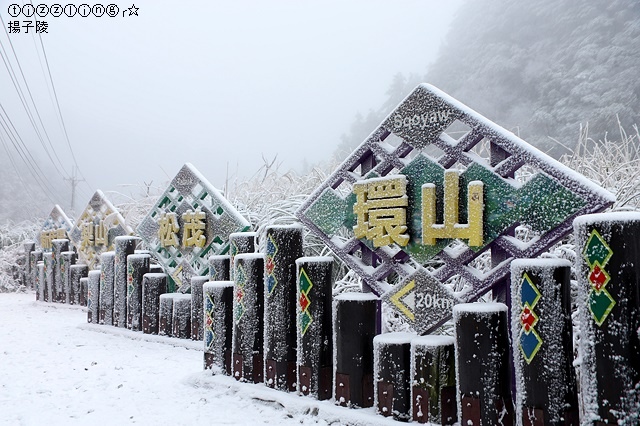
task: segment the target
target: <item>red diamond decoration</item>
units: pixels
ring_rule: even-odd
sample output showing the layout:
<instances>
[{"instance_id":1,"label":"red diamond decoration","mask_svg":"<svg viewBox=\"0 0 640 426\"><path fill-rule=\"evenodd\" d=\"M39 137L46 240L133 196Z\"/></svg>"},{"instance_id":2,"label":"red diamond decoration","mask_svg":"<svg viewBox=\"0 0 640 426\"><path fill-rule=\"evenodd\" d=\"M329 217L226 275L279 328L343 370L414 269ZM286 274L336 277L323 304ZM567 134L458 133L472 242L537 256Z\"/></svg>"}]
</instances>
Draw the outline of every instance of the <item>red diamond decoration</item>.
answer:
<instances>
[{"instance_id":1,"label":"red diamond decoration","mask_svg":"<svg viewBox=\"0 0 640 426\"><path fill-rule=\"evenodd\" d=\"M244 295L244 294L243 290L239 288L236 292L236 300L241 301Z\"/></svg>"},{"instance_id":2,"label":"red diamond decoration","mask_svg":"<svg viewBox=\"0 0 640 426\"><path fill-rule=\"evenodd\" d=\"M299 303L302 311L304 312L307 308L309 306L310 302L307 297L304 293L301 293L300 296Z\"/></svg>"},{"instance_id":3,"label":"red diamond decoration","mask_svg":"<svg viewBox=\"0 0 640 426\"><path fill-rule=\"evenodd\" d=\"M609 281L609 278L604 270L603 271L597 263L596 263L589 276L589 280L594 286L597 291L600 291L603 286Z\"/></svg>"},{"instance_id":4,"label":"red diamond decoration","mask_svg":"<svg viewBox=\"0 0 640 426\"><path fill-rule=\"evenodd\" d=\"M520 318L521 322L523 325L526 331L529 332L532 326L536 323L537 319L529 307L530 306L525 306Z\"/></svg>"},{"instance_id":5,"label":"red diamond decoration","mask_svg":"<svg viewBox=\"0 0 640 426\"><path fill-rule=\"evenodd\" d=\"M274 263L272 258L270 257L268 257L266 263L266 270L269 275L271 275L275 267L275 263Z\"/></svg>"}]
</instances>

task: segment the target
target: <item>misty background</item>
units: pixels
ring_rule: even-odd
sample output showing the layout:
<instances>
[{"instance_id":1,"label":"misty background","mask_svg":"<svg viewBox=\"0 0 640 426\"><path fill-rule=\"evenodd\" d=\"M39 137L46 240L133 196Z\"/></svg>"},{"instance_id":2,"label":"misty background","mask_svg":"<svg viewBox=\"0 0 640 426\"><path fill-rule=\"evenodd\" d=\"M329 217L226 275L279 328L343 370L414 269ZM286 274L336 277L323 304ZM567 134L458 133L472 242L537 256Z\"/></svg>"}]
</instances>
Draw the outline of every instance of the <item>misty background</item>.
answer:
<instances>
[{"instance_id":1,"label":"misty background","mask_svg":"<svg viewBox=\"0 0 640 426\"><path fill-rule=\"evenodd\" d=\"M585 0L516 2L503 0L415 1L285 1L191 2L136 1L138 16L121 16L132 4L118 2L120 17L47 17L48 34L8 34L8 4L25 2L1 0L0 9L4 30L0 30L0 206L0 221L25 219L48 214L55 203L71 214L71 179L78 179L74 212L79 213L97 188L111 196L135 196L163 188L185 162L191 162L219 189L236 180L250 179L266 162L284 171L306 172L313 165L345 158L420 81L430 82L555 157L571 150L577 142L581 125L587 124L595 138L617 130L617 117L627 126L640 122L640 4L633 0L594 2Z\"/></svg>"}]
</instances>

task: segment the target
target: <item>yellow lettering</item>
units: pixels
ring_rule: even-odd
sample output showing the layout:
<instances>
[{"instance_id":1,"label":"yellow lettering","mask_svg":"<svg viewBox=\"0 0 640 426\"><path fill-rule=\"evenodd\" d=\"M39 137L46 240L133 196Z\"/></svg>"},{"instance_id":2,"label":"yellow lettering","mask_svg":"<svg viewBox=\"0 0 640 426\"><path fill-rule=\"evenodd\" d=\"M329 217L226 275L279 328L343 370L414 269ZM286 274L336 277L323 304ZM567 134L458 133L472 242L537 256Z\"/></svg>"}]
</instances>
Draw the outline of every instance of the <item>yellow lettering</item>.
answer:
<instances>
[{"instance_id":1,"label":"yellow lettering","mask_svg":"<svg viewBox=\"0 0 640 426\"><path fill-rule=\"evenodd\" d=\"M191 247L193 246L203 248L206 243L206 237L204 233L206 226L205 219L207 214L199 209L196 209L196 211L188 210L182 216L184 224L183 237L183 247Z\"/></svg>"}]
</instances>

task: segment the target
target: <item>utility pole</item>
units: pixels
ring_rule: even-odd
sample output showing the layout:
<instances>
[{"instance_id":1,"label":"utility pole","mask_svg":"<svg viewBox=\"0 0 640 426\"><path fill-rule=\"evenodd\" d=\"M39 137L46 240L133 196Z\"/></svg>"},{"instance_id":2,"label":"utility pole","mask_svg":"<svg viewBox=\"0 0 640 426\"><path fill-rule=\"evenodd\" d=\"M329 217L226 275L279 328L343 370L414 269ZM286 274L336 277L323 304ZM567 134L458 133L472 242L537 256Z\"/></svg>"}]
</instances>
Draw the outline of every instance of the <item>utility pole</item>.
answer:
<instances>
[{"instance_id":1,"label":"utility pole","mask_svg":"<svg viewBox=\"0 0 640 426\"><path fill-rule=\"evenodd\" d=\"M75 165L72 171L72 176L69 178L65 178L65 180L70 182L71 186L71 212L74 212L75 206L75 200L76 188L78 183L84 181L84 179L78 179L76 174L77 168Z\"/></svg>"}]
</instances>

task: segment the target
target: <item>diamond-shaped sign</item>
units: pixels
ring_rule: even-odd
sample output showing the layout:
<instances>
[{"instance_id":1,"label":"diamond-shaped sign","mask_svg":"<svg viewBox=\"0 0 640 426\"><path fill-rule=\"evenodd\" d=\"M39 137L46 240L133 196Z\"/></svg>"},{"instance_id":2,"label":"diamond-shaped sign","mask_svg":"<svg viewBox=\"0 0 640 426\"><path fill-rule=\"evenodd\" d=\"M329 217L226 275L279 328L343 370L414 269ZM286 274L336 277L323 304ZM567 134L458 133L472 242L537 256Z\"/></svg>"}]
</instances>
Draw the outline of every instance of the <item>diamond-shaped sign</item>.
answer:
<instances>
[{"instance_id":1,"label":"diamond-shaped sign","mask_svg":"<svg viewBox=\"0 0 640 426\"><path fill-rule=\"evenodd\" d=\"M597 325L601 326L604 322L616 303L610 294L606 289L602 289L601 291L591 290L589 294L588 307Z\"/></svg>"},{"instance_id":2,"label":"diamond-shaped sign","mask_svg":"<svg viewBox=\"0 0 640 426\"><path fill-rule=\"evenodd\" d=\"M520 348L522 352L527 363L531 362L541 347L542 345L542 340L538 334L533 328L530 332L522 331L519 336Z\"/></svg>"},{"instance_id":3,"label":"diamond-shaped sign","mask_svg":"<svg viewBox=\"0 0 640 426\"><path fill-rule=\"evenodd\" d=\"M49 216L45 221L38 236L38 242L43 251L51 251L52 249L51 241L54 239L59 239L68 238L73 228L73 221L67 216L59 205L55 205Z\"/></svg>"},{"instance_id":4,"label":"diamond-shaped sign","mask_svg":"<svg viewBox=\"0 0 640 426\"><path fill-rule=\"evenodd\" d=\"M331 248L378 296L390 292L385 298L421 332L432 330L451 316L451 309L411 307L411 277L419 270L431 289L459 301L471 302L508 277L511 259L536 256L571 231L573 220L576 216L600 211L613 203L614 196L526 143L514 135L432 86L424 84L417 87L308 199L297 212L299 219ZM474 260L489 249L501 260L488 271L480 271L473 266ZM511 235L517 225L527 226L536 236L525 243ZM513 177L524 165L528 166L528 180L516 183ZM454 296L449 281L464 280L465 287ZM390 277L399 284L392 286Z\"/></svg>"},{"instance_id":5,"label":"diamond-shaped sign","mask_svg":"<svg viewBox=\"0 0 640 426\"><path fill-rule=\"evenodd\" d=\"M588 239L583 252L583 256L590 267L594 267L597 262L600 268L604 267L613 254L613 252L609 246L595 228L593 229Z\"/></svg>"},{"instance_id":6,"label":"diamond-shaped sign","mask_svg":"<svg viewBox=\"0 0 640 426\"><path fill-rule=\"evenodd\" d=\"M80 256L87 264L90 269L96 269L99 264L100 256L103 252L114 250L114 246L115 236L132 235L133 231L125 222L123 217L106 197L102 191L97 190L89 202L87 206L76 222L74 227L71 232L70 238L77 249Z\"/></svg>"},{"instance_id":7,"label":"diamond-shaped sign","mask_svg":"<svg viewBox=\"0 0 640 426\"><path fill-rule=\"evenodd\" d=\"M207 275L209 266L208 256L225 254L229 248L229 234L236 232L243 232L250 229L250 224L192 165L187 163L181 169L138 227L137 232L147 244L170 277L169 291L187 292L190 288L190 277L196 275Z\"/></svg>"}]
</instances>

